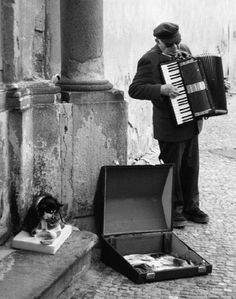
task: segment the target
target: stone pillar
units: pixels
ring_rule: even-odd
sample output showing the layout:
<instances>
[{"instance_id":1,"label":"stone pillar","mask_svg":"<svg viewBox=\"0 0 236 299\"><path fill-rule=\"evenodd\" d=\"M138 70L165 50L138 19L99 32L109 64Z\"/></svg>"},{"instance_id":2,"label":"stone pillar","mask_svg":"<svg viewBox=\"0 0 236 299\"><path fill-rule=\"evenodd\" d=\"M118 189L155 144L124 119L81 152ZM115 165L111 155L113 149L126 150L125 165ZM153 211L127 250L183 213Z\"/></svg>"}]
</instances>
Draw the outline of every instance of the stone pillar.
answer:
<instances>
[{"instance_id":1,"label":"stone pillar","mask_svg":"<svg viewBox=\"0 0 236 299\"><path fill-rule=\"evenodd\" d=\"M72 207L73 217L78 219L78 226L82 229L94 230L94 217L93 202L97 181L101 165L127 164L127 108L122 91L114 89L111 83L104 79L103 54L103 0L61 0L61 19L62 65L60 85L62 92L62 101L66 102L65 107L68 115L72 118L69 122L64 116L64 141L66 141L62 146L62 168L64 173L62 186L68 186L63 188L65 197L69 195L72 197ZM72 147L72 152L67 151Z\"/></svg>"},{"instance_id":2,"label":"stone pillar","mask_svg":"<svg viewBox=\"0 0 236 299\"><path fill-rule=\"evenodd\" d=\"M63 90L89 91L98 90L104 90L111 89L112 85L109 81L104 79L103 56L103 0L61 0L61 25L62 43L61 47L62 53L62 65L61 76L62 76L60 84Z\"/></svg>"},{"instance_id":3,"label":"stone pillar","mask_svg":"<svg viewBox=\"0 0 236 299\"><path fill-rule=\"evenodd\" d=\"M8 235L10 228L10 215L9 192L9 170L8 141L8 118L9 114L5 106L5 94L4 90L0 90L0 246L4 242Z\"/></svg>"},{"instance_id":4,"label":"stone pillar","mask_svg":"<svg viewBox=\"0 0 236 299\"><path fill-rule=\"evenodd\" d=\"M10 224L10 207L8 197L9 199L8 186L9 167L8 150L8 112L6 109L6 97L3 82L3 72L2 41L3 43L2 36L2 0L0 0L0 246L8 236Z\"/></svg>"},{"instance_id":5,"label":"stone pillar","mask_svg":"<svg viewBox=\"0 0 236 299\"><path fill-rule=\"evenodd\" d=\"M44 192L50 193L61 200L61 163L60 144L59 111L58 107L60 100L60 89L49 81L37 82L22 81L8 86L6 98L6 107L8 111L8 138L9 176L9 193L11 213L12 231L15 232L19 229L27 210L31 204L34 195L38 195Z\"/></svg>"}]
</instances>

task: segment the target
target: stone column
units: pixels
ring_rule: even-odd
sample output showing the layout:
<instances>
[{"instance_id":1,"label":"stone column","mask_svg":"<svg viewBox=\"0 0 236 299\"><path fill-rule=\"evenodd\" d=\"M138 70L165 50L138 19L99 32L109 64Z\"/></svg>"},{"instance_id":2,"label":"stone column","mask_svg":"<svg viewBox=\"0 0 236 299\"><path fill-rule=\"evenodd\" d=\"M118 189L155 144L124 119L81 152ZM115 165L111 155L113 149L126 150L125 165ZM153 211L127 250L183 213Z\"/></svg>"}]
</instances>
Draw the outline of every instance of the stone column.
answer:
<instances>
[{"instance_id":1,"label":"stone column","mask_svg":"<svg viewBox=\"0 0 236 299\"><path fill-rule=\"evenodd\" d=\"M97 90L104 90L111 89L112 85L109 81L104 79L103 56L103 0L61 0L61 25L62 43L61 47L62 53L62 67L61 74L62 78L60 83L62 90L90 91Z\"/></svg>"},{"instance_id":2,"label":"stone column","mask_svg":"<svg viewBox=\"0 0 236 299\"><path fill-rule=\"evenodd\" d=\"M5 92L0 89L0 246L8 236L10 225L10 215L9 192L9 166L8 145L8 129L9 131L8 120L9 115L5 105Z\"/></svg>"},{"instance_id":3,"label":"stone column","mask_svg":"<svg viewBox=\"0 0 236 299\"><path fill-rule=\"evenodd\" d=\"M61 181L60 138L58 105L60 101L60 89L50 82L27 82L23 81L8 87L7 94L7 103L12 103L12 106L7 105L8 115L8 139L9 179L9 196L10 200L12 228L13 232L17 232L29 206L32 202L33 196L48 192L60 199L61 197Z\"/></svg>"}]
</instances>

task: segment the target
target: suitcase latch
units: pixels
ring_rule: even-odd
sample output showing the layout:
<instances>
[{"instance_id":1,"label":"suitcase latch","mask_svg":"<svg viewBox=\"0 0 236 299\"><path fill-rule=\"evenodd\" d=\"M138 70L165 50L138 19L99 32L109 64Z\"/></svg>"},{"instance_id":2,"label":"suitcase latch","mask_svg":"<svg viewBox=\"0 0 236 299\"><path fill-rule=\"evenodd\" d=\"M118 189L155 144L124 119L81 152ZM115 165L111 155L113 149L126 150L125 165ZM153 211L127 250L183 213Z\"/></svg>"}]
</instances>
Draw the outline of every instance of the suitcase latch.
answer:
<instances>
[{"instance_id":1,"label":"suitcase latch","mask_svg":"<svg viewBox=\"0 0 236 299\"><path fill-rule=\"evenodd\" d=\"M147 272L146 274L146 278L147 280L151 280L155 279L155 272Z\"/></svg>"},{"instance_id":2,"label":"suitcase latch","mask_svg":"<svg viewBox=\"0 0 236 299\"><path fill-rule=\"evenodd\" d=\"M201 273L205 273L207 269L206 268L206 263L203 259L203 261L198 267L198 272Z\"/></svg>"},{"instance_id":3,"label":"suitcase latch","mask_svg":"<svg viewBox=\"0 0 236 299\"><path fill-rule=\"evenodd\" d=\"M114 236L110 236L108 240L110 244L112 247L116 247L116 238Z\"/></svg>"}]
</instances>

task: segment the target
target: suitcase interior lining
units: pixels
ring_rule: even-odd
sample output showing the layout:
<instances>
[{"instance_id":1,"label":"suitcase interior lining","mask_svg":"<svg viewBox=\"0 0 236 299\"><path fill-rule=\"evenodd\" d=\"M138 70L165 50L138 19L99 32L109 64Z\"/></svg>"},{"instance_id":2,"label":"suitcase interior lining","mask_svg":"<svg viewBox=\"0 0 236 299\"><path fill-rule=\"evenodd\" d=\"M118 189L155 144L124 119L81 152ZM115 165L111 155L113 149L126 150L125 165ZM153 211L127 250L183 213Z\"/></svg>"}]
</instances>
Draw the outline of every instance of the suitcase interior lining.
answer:
<instances>
[{"instance_id":1,"label":"suitcase interior lining","mask_svg":"<svg viewBox=\"0 0 236 299\"><path fill-rule=\"evenodd\" d=\"M137 233L157 231L171 231L171 213L172 203L173 169L165 167L161 168L145 168L139 169L131 167L131 168L124 168L123 167L116 169L112 168L108 169L109 175L107 174L105 182L103 230L104 236L117 235L125 233Z\"/></svg>"},{"instance_id":2,"label":"suitcase interior lining","mask_svg":"<svg viewBox=\"0 0 236 299\"><path fill-rule=\"evenodd\" d=\"M202 264L203 259L199 255L178 238L175 234L171 233L154 233L152 234L140 234L124 235L117 237L111 237L107 240L110 244L121 256L133 254L151 254L155 253L170 254L180 258L192 261L196 265Z\"/></svg>"}]
</instances>

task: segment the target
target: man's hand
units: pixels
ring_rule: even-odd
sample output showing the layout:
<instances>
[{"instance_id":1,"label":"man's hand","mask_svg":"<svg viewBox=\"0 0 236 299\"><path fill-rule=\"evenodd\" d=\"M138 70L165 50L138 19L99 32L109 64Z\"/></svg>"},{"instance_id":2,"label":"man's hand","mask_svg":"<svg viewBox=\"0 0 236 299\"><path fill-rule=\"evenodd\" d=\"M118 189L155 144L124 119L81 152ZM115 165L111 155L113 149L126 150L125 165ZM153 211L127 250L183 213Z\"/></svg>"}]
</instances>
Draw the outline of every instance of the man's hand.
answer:
<instances>
[{"instance_id":1,"label":"man's hand","mask_svg":"<svg viewBox=\"0 0 236 299\"><path fill-rule=\"evenodd\" d=\"M224 82L225 92L228 92L230 90L231 86L231 85L227 78L225 76L224 78Z\"/></svg>"},{"instance_id":2,"label":"man's hand","mask_svg":"<svg viewBox=\"0 0 236 299\"><path fill-rule=\"evenodd\" d=\"M163 84L165 85L161 85L161 94L173 98L179 95L179 93L178 88L170 84Z\"/></svg>"}]
</instances>

